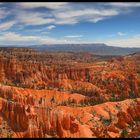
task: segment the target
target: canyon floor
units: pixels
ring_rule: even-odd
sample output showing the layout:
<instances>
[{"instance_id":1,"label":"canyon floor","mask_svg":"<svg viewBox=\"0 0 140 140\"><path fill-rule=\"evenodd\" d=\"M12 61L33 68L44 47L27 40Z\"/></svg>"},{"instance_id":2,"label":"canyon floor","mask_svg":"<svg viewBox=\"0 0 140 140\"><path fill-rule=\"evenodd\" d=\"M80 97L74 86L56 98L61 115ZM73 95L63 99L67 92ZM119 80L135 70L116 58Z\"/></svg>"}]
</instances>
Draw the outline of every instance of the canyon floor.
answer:
<instances>
[{"instance_id":1,"label":"canyon floor","mask_svg":"<svg viewBox=\"0 0 140 140\"><path fill-rule=\"evenodd\" d=\"M0 48L0 137L4 138L70 138L135 138L140 137L140 53L136 53L124 56L104 56L83 52L41 52L28 48Z\"/></svg>"}]
</instances>

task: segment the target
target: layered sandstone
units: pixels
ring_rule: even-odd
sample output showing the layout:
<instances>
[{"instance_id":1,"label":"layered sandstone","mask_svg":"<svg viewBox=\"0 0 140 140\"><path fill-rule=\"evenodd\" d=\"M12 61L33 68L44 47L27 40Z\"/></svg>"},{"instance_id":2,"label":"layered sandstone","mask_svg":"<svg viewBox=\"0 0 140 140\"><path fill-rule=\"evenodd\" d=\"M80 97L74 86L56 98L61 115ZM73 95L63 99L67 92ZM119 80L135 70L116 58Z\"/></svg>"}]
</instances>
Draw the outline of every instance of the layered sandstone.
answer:
<instances>
[{"instance_id":1,"label":"layered sandstone","mask_svg":"<svg viewBox=\"0 0 140 140\"><path fill-rule=\"evenodd\" d=\"M140 127L139 129L140 119L139 121L140 113L140 67L139 54L136 54L124 57L115 57L109 60L101 57L86 53L60 53L38 52L32 49L18 48L1 48L0 51L0 126L3 127L6 125L6 130L1 129L0 137L29 137L33 138L36 137L40 138L47 137L77 137L75 138L84 137L105 137L109 138L118 137L138 137L140 133ZM1 123L5 121L5 123Z\"/></svg>"}]
</instances>

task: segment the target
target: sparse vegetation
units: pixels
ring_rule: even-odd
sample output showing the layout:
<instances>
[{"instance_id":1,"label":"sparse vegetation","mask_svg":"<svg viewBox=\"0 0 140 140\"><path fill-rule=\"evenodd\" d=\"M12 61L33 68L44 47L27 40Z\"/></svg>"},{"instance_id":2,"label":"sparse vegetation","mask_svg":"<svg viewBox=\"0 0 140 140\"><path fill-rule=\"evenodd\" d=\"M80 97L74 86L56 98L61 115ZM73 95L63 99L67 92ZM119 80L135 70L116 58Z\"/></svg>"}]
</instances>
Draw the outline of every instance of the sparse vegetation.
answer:
<instances>
[{"instance_id":1,"label":"sparse vegetation","mask_svg":"<svg viewBox=\"0 0 140 140\"><path fill-rule=\"evenodd\" d=\"M86 53L82 54L70 52L65 53L59 52L55 53L45 52L41 52L23 51L18 53L14 50L11 54L5 52L0 54L1 57L0 62L1 65L0 70L1 77L0 96L2 99L2 112L9 125L11 125L14 131L21 131L25 130L30 133L25 134L41 137L62 137L66 134L71 136L71 134L76 135L81 132L79 131L80 125L85 129L89 125L96 129L91 129L93 132L92 136L103 137L112 137L113 133L118 137L129 137L136 134L140 122L139 115L139 109L137 101L135 99L140 96L139 94L140 90L139 85L140 85L138 73L137 60L134 61L134 56L124 59L120 58L116 59L114 56L113 61L107 61L102 57L97 56ZM11 138L13 136L8 132L5 137ZM26 130L30 124L31 126L31 131ZM14 57L9 62L9 55ZM130 98L135 102L128 102ZM126 104L124 104L126 98L128 99ZM109 106L104 107L104 103ZM29 117L31 123L28 124ZM10 124L13 122L18 125ZM133 65L135 69L129 66ZM132 106L127 110L127 108L128 106ZM16 64L16 71L15 67Z\"/></svg>"}]
</instances>

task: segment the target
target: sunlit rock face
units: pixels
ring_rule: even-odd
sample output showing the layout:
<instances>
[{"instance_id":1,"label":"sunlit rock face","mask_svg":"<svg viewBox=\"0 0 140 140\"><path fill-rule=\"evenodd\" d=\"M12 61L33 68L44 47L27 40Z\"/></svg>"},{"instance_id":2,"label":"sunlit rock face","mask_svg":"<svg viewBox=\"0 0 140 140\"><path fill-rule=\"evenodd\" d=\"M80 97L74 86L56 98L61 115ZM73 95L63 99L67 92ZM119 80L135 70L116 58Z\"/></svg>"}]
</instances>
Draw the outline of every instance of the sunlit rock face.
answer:
<instances>
[{"instance_id":1,"label":"sunlit rock face","mask_svg":"<svg viewBox=\"0 0 140 140\"><path fill-rule=\"evenodd\" d=\"M0 51L0 131L0 137L37 138L50 138L54 137L61 138L65 137L80 138L84 137L103 138L128 137L138 137L140 133L139 123L140 125L140 81L140 55L136 54L122 57L115 57L117 56L107 57L99 56L88 53L74 53L70 52L66 53L62 53L39 52L32 49L24 48L1 48Z\"/></svg>"}]
</instances>

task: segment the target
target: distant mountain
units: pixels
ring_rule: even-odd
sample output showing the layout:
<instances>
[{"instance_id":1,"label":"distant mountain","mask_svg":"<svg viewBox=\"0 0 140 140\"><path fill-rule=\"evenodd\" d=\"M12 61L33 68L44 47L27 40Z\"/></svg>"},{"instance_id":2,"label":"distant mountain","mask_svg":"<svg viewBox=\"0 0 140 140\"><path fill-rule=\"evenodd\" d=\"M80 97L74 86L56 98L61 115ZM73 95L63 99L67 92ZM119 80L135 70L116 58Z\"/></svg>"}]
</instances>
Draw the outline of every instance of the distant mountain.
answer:
<instances>
[{"instance_id":1,"label":"distant mountain","mask_svg":"<svg viewBox=\"0 0 140 140\"><path fill-rule=\"evenodd\" d=\"M50 44L52 45L46 44L42 44L44 45L40 45L24 46L2 46L1 44L0 48L13 48L11 47L18 48L29 48L34 49L38 51L42 51L57 52L87 52L92 53L98 55L124 55L133 54L139 52L140 52L140 48L127 48L123 47L109 46L105 44Z\"/></svg>"},{"instance_id":2,"label":"distant mountain","mask_svg":"<svg viewBox=\"0 0 140 140\"><path fill-rule=\"evenodd\" d=\"M131 54L136 52L140 52L140 48L124 48L120 47L108 46L105 44L54 44L52 45L37 45L31 46L29 47L34 48L41 51L59 52L88 52L93 53L99 55L126 55Z\"/></svg>"}]
</instances>

